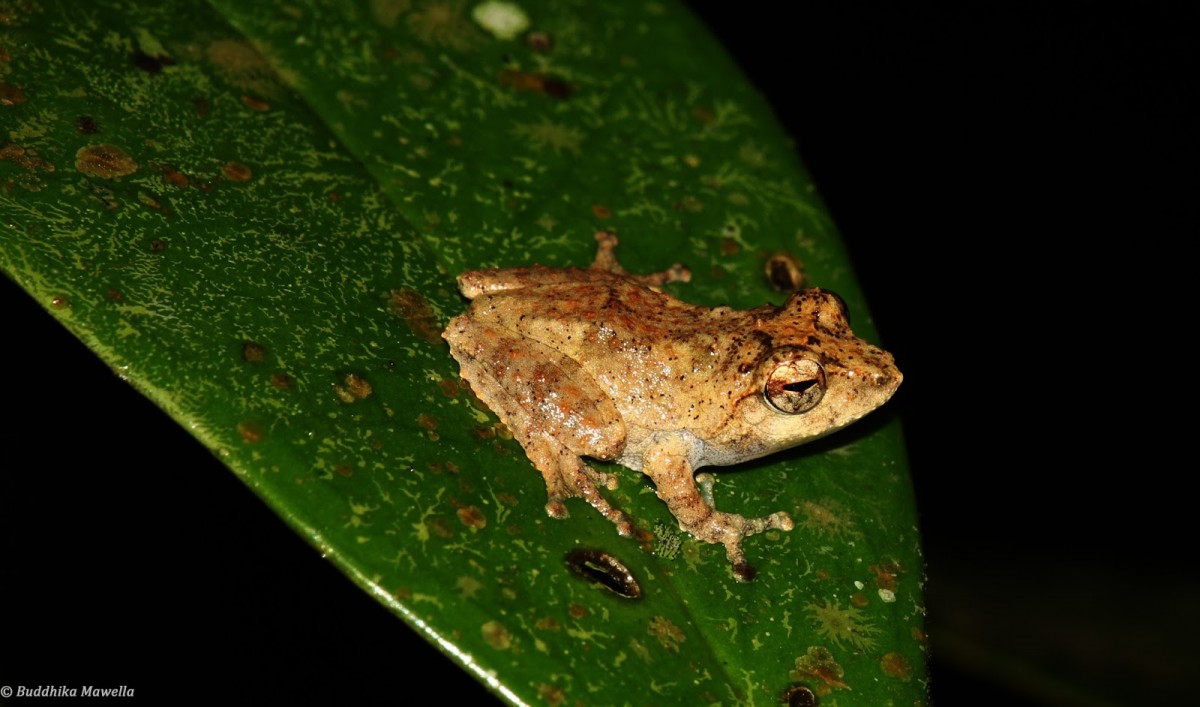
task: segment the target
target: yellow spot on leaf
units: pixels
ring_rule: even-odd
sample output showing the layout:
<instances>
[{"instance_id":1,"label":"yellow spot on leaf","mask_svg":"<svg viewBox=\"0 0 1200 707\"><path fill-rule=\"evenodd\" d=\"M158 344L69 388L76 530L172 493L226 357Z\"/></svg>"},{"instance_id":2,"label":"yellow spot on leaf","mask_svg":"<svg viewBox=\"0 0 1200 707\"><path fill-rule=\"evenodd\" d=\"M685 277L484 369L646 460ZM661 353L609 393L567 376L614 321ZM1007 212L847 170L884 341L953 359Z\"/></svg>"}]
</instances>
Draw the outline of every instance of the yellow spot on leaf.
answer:
<instances>
[{"instance_id":1,"label":"yellow spot on leaf","mask_svg":"<svg viewBox=\"0 0 1200 707\"><path fill-rule=\"evenodd\" d=\"M648 633L655 637L666 650L673 652L679 652L679 645L687 639L681 629L664 617L657 616L652 618L649 624Z\"/></svg>"},{"instance_id":2,"label":"yellow spot on leaf","mask_svg":"<svg viewBox=\"0 0 1200 707\"><path fill-rule=\"evenodd\" d=\"M505 41L514 39L529 28L530 22L529 17L522 8L514 3L500 0L486 0L475 7L472 11L471 16L480 26L498 39Z\"/></svg>"},{"instance_id":3,"label":"yellow spot on leaf","mask_svg":"<svg viewBox=\"0 0 1200 707\"><path fill-rule=\"evenodd\" d=\"M482 637L489 645L498 650L506 650L510 648L512 644L512 638L510 633L503 625L496 621L492 620L484 623L481 629Z\"/></svg>"}]
</instances>

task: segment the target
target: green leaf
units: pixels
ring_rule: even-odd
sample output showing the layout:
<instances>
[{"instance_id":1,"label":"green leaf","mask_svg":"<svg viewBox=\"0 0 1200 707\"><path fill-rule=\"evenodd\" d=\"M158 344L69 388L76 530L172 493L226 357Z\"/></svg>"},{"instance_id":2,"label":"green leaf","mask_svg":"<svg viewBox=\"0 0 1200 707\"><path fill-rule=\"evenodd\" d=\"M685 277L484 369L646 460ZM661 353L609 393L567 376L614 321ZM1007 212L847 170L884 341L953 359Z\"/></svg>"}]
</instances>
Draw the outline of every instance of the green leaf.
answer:
<instances>
[{"instance_id":1,"label":"green leaf","mask_svg":"<svg viewBox=\"0 0 1200 707\"><path fill-rule=\"evenodd\" d=\"M837 290L849 304L859 335L876 337L837 235L770 111L703 27L674 2L641 5L377 0L364 3L94 3L0 4L0 216L0 268L96 353L206 445L287 522L371 594L510 702L621 704L633 701L776 703L797 689L822 695L822 703L922 703L925 690L921 557L899 427L884 413L819 443L715 474L718 507L751 516L786 509L798 527L748 539L745 550L760 572L750 585L733 580L721 548L683 537L641 474L613 467L621 486L607 497L638 521L639 538L625 539L580 500L567 521L544 516L545 488L517 445L462 386L439 331L463 306L452 277L464 269L522 264L585 265L602 227L621 234L620 260L633 272L651 272L683 259L696 275L670 291L692 303L746 307L781 299L764 272L772 254L802 261L810 283ZM586 558L619 557L641 587L641 599L626 599L568 569L580 549Z\"/></svg>"}]
</instances>

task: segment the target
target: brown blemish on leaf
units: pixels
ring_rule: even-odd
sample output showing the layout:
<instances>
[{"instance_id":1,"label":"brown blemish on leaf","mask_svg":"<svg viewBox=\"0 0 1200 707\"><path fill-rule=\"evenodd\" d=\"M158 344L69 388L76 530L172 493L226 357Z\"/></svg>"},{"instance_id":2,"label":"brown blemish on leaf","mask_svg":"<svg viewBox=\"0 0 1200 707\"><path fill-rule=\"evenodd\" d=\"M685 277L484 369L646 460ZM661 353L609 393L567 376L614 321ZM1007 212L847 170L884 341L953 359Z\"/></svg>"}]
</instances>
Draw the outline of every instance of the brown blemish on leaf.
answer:
<instances>
[{"instance_id":1,"label":"brown blemish on leaf","mask_svg":"<svg viewBox=\"0 0 1200 707\"><path fill-rule=\"evenodd\" d=\"M9 143L0 148L0 161L8 161L30 172L42 171L51 172L55 171L54 165L40 158L34 149L20 146L13 143Z\"/></svg>"},{"instance_id":2,"label":"brown blemish on leaf","mask_svg":"<svg viewBox=\"0 0 1200 707\"><path fill-rule=\"evenodd\" d=\"M460 522L476 531L481 530L487 526L487 520L483 513L475 506L465 506L460 508L456 512Z\"/></svg>"},{"instance_id":3,"label":"brown blemish on leaf","mask_svg":"<svg viewBox=\"0 0 1200 707\"><path fill-rule=\"evenodd\" d=\"M100 132L100 127L97 121L92 116L84 115L76 119L76 129L80 134L89 135Z\"/></svg>"},{"instance_id":4,"label":"brown blemish on leaf","mask_svg":"<svg viewBox=\"0 0 1200 707\"><path fill-rule=\"evenodd\" d=\"M334 473L346 478L352 477L354 473L353 467L348 464L342 463L334 465L333 469Z\"/></svg>"},{"instance_id":5,"label":"brown blemish on leaf","mask_svg":"<svg viewBox=\"0 0 1200 707\"><path fill-rule=\"evenodd\" d=\"M655 637L666 650L673 652L679 652L679 645L686 640L686 636L677 626L667 619L661 616L655 616L649 621L648 632Z\"/></svg>"},{"instance_id":6,"label":"brown blemish on leaf","mask_svg":"<svg viewBox=\"0 0 1200 707\"><path fill-rule=\"evenodd\" d=\"M221 169L224 176L231 181L238 182L248 182L253 176L251 168L246 165L239 162L230 161L222 164Z\"/></svg>"},{"instance_id":7,"label":"brown blemish on leaf","mask_svg":"<svg viewBox=\"0 0 1200 707\"><path fill-rule=\"evenodd\" d=\"M906 658L900 654L895 652L889 652L882 657L880 661L880 667L883 673L888 676L906 682L910 682L912 675L911 666Z\"/></svg>"},{"instance_id":8,"label":"brown blemish on leaf","mask_svg":"<svg viewBox=\"0 0 1200 707\"><path fill-rule=\"evenodd\" d=\"M426 413L422 413L418 416L417 421L418 425L423 428L430 431L435 431L438 426L438 422L436 418Z\"/></svg>"},{"instance_id":9,"label":"brown blemish on leaf","mask_svg":"<svg viewBox=\"0 0 1200 707\"><path fill-rule=\"evenodd\" d=\"M293 385L293 380L291 376L285 373L277 372L272 374L270 381L272 386L278 389L283 390L289 389Z\"/></svg>"},{"instance_id":10,"label":"brown blemish on leaf","mask_svg":"<svg viewBox=\"0 0 1200 707\"><path fill-rule=\"evenodd\" d=\"M774 289L784 292L796 292L806 287L806 276L803 262L791 254L781 251L770 254L767 258L764 265L764 272L768 280Z\"/></svg>"},{"instance_id":11,"label":"brown blemish on leaf","mask_svg":"<svg viewBox=\"0 0 1200 707\"><path fill-rule=\"evenodd\" d=\"M257 112L268 112L270 109L270 104L260 99L247 95L243 95L240 100L247 107Z\"/></svg>"},{"instance_id":12,"label":"brown blemish on leaf","mask_svg":"<svg viewBox=\"0 0 1200 707\"><path fill-rule=\"evenodd\" d=\"M499 503L508 507L514 507L519 504L519 499L515 496L507 492L502 492L497 494L496 498Z\"/></svg>"},{"instance_id":13,"label":"brown blemish on leaf","mask_svg":"<svg viewBox=\"0 0 1200 707\"><path fill-rule=\"evenodd\" d=\"M150 242L150 247L151 251L156 252L162 252L166 250L166 246L165 242L160 239L155 239Z\"/></svg>"},{"instance_id":14,"label":"brown blemish on leaf","mask_svg":"<svg viewBox=\"0 0 1200 707\"><path fill-rule=\"evenodd\" d=\"M555 99L565 99L575 92L575 87L560 77L540 72L526 72L509 69L500 72L498 79L501 85L510 87L518 91L530 91L537 92Z\"/></svg>"},{"instance_id":15,"label":"brown blemish on leaf","mask_svg":"<svg viewBox=\"0 0 1200 707\"><path fill-rule=\"evenodd\" d=\"M65 309L70 307L70 301L66 297L60 296L54 296L50 302L51 306L57 309Z\"/></svg>"},{"instance_id":16,"label":"brown blemish on leaf","mask_svg":"<svg viewBox=\"0 0 1200 707\"><path fill-rule=\"evenodd\" d=\"M411 288L403 288L396 290L392 290L389 299L389 307L393 314L402 318L408 325L413 334L432 344L438 345L442 344L441 331L433 311L425 297Z\"/></svg>"},{"instance_id":17,"label":"brown blemish on leaf","mask_svg":"<svg viewBox=\"0 0 1200 707\"><path fill-rule=\"evenodd\" d=\"M455 398L461 390L461 384L460 379L454 378L443 378L438 381L438 386L443 395L448 398Z\"/></svg>"},{"instance_id":18,"label":"brown blemish on leaf","mask_svg":"<svg viewBox=\"0 0 1200 707\"><path fill-rule=\"evenodd\" d=\"M20 87L0 81L0 106L14 106L22 104L26 102L27 98Z\"/></svg>"},{"instance_id":19,"label":"brown blemish on leaf","mask_svg":"<svg viewBox=\"0 0 1200 707\"><path fill-rule=\"evenodd\" d=\"M246 341L242 344L241 351L241 356L243 360L249 363L258 364L264 362L266 355L266 348L259 343Z\"/></svg>"},{"instance_id":20,"label":"brown blemish on leaf","mask_svg":"<svg viewBox=\"0 0 1200 707\"><path fill-rule=\"evenodd\" d=\"M438 518L426 520L426 526L430 532L442 538L449 538L453 536L454 532L453 528L443 519Z\"/></svg>"},{"instance_id":21,"label":"brown blemish on leaf","mask_svg":"<svg viewBox=\"0 0 1200 707\"><path fill-rule=\"evenodd\" d=\"M510 633L503 625L496 621L492 620L485 623L481 628L481 632L484 639L492 648L499 650L506 650L510 648L512 644L512 638Z\"/></svg>"},{"instance_id":22,"label":"brown blemish on leaf","mask_svg":"<svg viewBox=\"0 0 1200 707\"><path fill-rule=\"evenodd\" d=\"M356 398L363 399L367 398L373 393L373 389L368 381L356 374L347 374L345 381L346 385L349 390Z\"/></svg>"},{"instance_id":23,"label":"brown blemish on leaf","mask_svg":"<svg viewBox=\"0 0 1200 707\"><path fill-rule=\"evenodd\" d=\"M278 75L266 58L248 41L236 39L218 39L209 44L205 52L205 56L231 84L250 93L270 97L278 96L279 92ZM259 111L252 103L264 106L263 111L270 107L255 98L243 95L242 102Z\"/></svg>"},{"instance_id":24,"label":"brown blemish on leaf","mask_svg":"<svg viewBox=\"0 0 1200 707\"><path fill-rule=\"evenodd\" d=\"M795 659L795 668L789 672L789 677L793 680L799 682L806 682L817 681L816 691L820 696L829 694L835 689L851 689L849 685L843 681L844 669L837 662L830 651L822 646L811 646L807 649L806 654Z\"/></svg>"},{"instance_id":25,"label":"brown blemish on leaf","mask_svg":"<svg viewBox=\"0 0 1200 707\"><path fill-rule=\"evenodd\" d=\"M190 180L187 175L169 166L164 166L162 174L163 182L179 188L187 188L190 184Z\"/></svg>"},{"instance_id":26,"label":"brown blemish on leaf","mask_svg":"<svg viewBox=\"0 0 1200 707\"><path fill-rule=\"evenodd\" d=\"M203 97L196 97L192 99L193 109L197 117L203 118L211 112L211 105L207 98Z\"/></svg>"},{"instance_id":27,"label":"brown blemish on leaf","mask_svg":"<svg viewBox=\"0 0 1200 707\"><path fill-rule=\"evenodd\" d=\"M112 302L120 302L124 301L124 296L117 288L113 287L106 288L105 297L106 299Z\"/></svg>"},{"instance_id":28,"label":"brown blemish on leaf","mask_svg":"<svg viewBox=\"0 0 1200 707\"><path fill-rule=\"evenodd\" d=\"M592 206L592 211L594 216L599 219L604 220L611 218L612 214L610 207L600 204L596 204Z\"/></svg>"},{"instance_id":29,"label":"brown blemish on leaf","mask_svg":"<svg viewBox=\"0 0 1200 707\"><path fill-rule=\"evenodd\" d=\"M548 53L554 49L554 41L552 35L546 32L534 30L527 33L525 37L526 45L533 51L537 53L544 54Z\"/></svg>"},{"instance_id":30,"label":"brown blemish on leaf","mask_svg":"<svg viewBox=\"0 0 1200 707\"><path fill-rule=\"evenodd\" d=\"M568 608L568 614L574 619L579 620L585 618L588 612L585 607L577 603L571 603Z\"/></svg>"},{"instance_id":31,"label":"brown blemish on leaf","mask_svg":"<svg viewBox=\"0 0 1200 707\"><path fill-rule=\"evenodd\" d=\"M534 625L536 628L541 630L556 631L560 629L560 625L556 618L550 617L545 617L537 620Z\"/></svg>"},{"instance_id":32,"label":"brown blemish on leaf","mask_svg":"<svg viewBox=\"0 0 1200 707\"><path fill-rule=\"evenodd\" d=\"M445 465L447 472L454 474L458 474L461 469L456 463L448 461Z\"/></svg>"},{"instance_id":33,"label":"brown blemish on leaf","mask_svg":"<svg viewBox=\"0 0 1200 707\"><path fill-rule=\"evenodd\" d=\"M857 530L851 514L839 502L829 499L824 499L819 503L807 500L801 503L801 512L804 518L799 522L800 527L813 532L822 537L841 539L861 537L861 532Z\"/></svg>"},{"instance_id":34,"label":"brown blemish on leaf","mask_svg":"<svg viewBox=\"0 0 1200 707\"><path fill-rule=\"evenodd\" d=\"M914 627L911 632L912 637L917 641L921 643L925 643L927 639L926 633L922 629L918 627Z\"/></svg>"},{"instance_id":35,"label":"brown blemish on leaf","mask_svg":"<svg viewBox=\"0 0 1200 707\"><path fill-rule=\"evenodd\" d=\"M130 175L138 171L138 164L125 152L118 146L107 144L93 144L84 146L77 151L75 165L76 169L87 176L109 179L116 179Z\"/></svg>"},{"instance_id":36,"label":"brown blemish on leaf","mask_svg":"<svg viewBox=\"0 0 1200 707\"><path fill-rule=\"evenodd\" d=\"M356 374L352 373L345 376L345 385L333 384L334 391L338 398L343 402L349 404L368 397L373 393L373 389L371 385L367 380Z\"/></svg>"},{"instance_id":37,"label":"brown blemish on leaf","mask_svg":"<svg viewBox=\"0 0 1200 707\"><path fill-rule=\"evenodd\" d=\"M893 591L895 591L897 584L897 576L901 569L900 564L894 561L870 566L869 569L875 576L875 582L878 588Z\"/></svg>"},{"instance_id":38,"label":"brown blemish on leaf","mask_svg":"<svg viewBox=\"0 0 1200 707\"><path fill-rule=\"evenodd\" d=\"M260 424L256 422L247 420L237 423L237 430L245 442L252 443L257 443L263 438L264 434L263 430Z\"/></svg>"},{"instance_id":39,"label":"brown blemish on leaf","mask_svg":"<svg viewBox=\"0 0 1200 707\"><path fill-rule=\"evenodd\" d=\"M539 697L552 707L558 707L566 701L565 694L562 688L558 686L543 683L538 686Z\"/></svg>"},{"instance_id":40,"label":"brown blemish on leaf","mask_svg":"<svg viewBox=\"0 0 1200 707\"><path fill-rule=\"evenodd\" d=\"M164 67L174 66L176 62L172 57L165 55L151 56L139 50L134 52L130 56L130 60L135 67L149 74L154 75L161 73Z\"/></svg>"},{"instance_id":41,"label":"brown blemish on leaf","mask_svg":"<svg viewBox=\"0 0 1200 707\"><path fill-rule=\"evenodd\" d=\"M861 592L857 592L850 596L850 602L855 606L861 608L867 606L869 603L869 598Z\"/></svg>"}]
</instances>

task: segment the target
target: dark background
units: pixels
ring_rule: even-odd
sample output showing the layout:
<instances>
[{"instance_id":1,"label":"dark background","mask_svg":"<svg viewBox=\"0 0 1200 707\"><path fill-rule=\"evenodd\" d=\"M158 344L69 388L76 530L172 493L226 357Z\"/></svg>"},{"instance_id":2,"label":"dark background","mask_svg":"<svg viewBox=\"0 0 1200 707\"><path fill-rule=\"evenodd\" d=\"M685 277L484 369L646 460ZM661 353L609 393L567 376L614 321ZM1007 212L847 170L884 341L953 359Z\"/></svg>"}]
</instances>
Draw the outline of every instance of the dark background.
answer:
<instances>
[{"instance_id":1,"label":"dark background","mask_svg":"<svg viewBox=\"0 0 1200 707\"><path fill-rule=\"evenodd\" d=\"M883 339L907 375L894 406L905 425L926 543L934 697L939 703L1085 705L1195 702L1199 587L1191 556L1193 504L1184 485L1196 464L1175 454L1191 389L1187 312L1173 315L1189 280L1177 249L1195 238L1194 117L1183 108L1194 83L1194 17L1165 5L1116 8L1108 4L960 3L936 10L909 3L812 3L692 2L776 108L847 241ZM270 700L400 700L432 686L445 699L490 700L483 690L324 562L198 444L122 382L6 280L0 286L9 331L3 360L12 417L4 423L0 524L4 593L0 684L126 683L148 698L158 686L218 699L240 693ZM193 491L186 499L145 497L158 473ZM59 518L92 532L62 538ZM79 396L104 402L100 409L77 406Z\"/></svg>"}]
</instances>

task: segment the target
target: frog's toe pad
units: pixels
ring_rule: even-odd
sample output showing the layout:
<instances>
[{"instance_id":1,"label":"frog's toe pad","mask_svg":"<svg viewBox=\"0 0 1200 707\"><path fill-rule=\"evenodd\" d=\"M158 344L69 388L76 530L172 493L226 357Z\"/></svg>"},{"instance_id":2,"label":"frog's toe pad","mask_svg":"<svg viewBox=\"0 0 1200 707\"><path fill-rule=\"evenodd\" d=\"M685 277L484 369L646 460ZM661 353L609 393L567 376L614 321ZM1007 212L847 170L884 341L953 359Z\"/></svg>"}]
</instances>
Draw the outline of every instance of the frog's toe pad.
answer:
<instances>
[{"instance_id":1,"label":"frog's toe pad","mask_svg":"<svg viewBox=\"0 0 1200 707\"><path fill-rule=\"evenodd\" d=\"M560 499L551 499L545 506L546 511L549 516L556 519L564 519L570 516L569 512L564 502Z\"/></svg>"}]
</instances>

